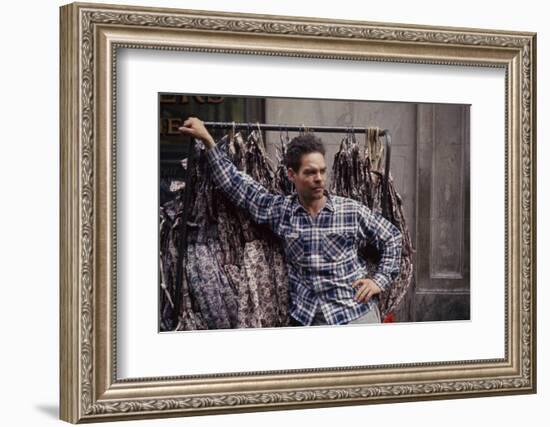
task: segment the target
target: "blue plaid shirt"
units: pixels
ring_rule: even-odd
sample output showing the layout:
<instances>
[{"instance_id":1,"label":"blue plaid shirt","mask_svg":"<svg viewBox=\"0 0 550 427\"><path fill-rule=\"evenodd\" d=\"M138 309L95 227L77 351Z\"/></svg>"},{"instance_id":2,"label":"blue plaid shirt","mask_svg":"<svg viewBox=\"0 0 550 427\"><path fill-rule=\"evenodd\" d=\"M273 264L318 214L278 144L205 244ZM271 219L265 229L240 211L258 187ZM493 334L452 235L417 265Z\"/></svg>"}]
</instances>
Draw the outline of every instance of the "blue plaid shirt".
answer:
<instances>
[{"instance_id":1,"label":"blue plaid shirt","mask_svg":"<svg viewBox=\"0 0 550 427\"><path fill-rule=\"evenodd\" d=\"M366 314L377 301L371 298L366 304L354 301L357 290L351 287L356 280L367 278L367 262L358 255L358 248L368 242L376 247L382 255L376 271L370 278L383 290L388 288L399 273L401 249L401 235L398 229L380 215L374 213L368 208L355 200L325 193L328 200L314 219L300 203L296 193L288 196L273 194L245 173L239 171L223 151L216 146L207 151L207 158L214 182L234 204L246 210L258 224L267 224L283 241L289 277L289 314L302 325L310 325L319 307L328 324L345 324Z\"/></svg>"}]
</instances>

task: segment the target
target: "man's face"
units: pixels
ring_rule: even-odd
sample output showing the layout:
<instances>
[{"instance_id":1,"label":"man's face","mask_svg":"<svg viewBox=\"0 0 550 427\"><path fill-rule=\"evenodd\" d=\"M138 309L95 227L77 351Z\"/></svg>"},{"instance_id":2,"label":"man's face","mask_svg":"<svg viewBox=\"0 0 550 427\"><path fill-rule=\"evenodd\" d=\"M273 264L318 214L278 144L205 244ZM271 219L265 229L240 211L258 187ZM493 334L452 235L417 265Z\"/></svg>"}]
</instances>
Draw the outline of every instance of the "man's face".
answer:
<instances>
[{"instance_id":1,"label":"man's face","mask_svg":"<svg viewBox=\"0 0 550 427\"><path fill-rule=\"evenodd\" d=\"M322 198L324 192L326 181L326 166L323 154L316 152L302 155L301 160L301 165L297 173L291 168L289 168L288 173L289 178L294 184L297 192L303 200L309 201Z\"/></svg>"}]
</instances>

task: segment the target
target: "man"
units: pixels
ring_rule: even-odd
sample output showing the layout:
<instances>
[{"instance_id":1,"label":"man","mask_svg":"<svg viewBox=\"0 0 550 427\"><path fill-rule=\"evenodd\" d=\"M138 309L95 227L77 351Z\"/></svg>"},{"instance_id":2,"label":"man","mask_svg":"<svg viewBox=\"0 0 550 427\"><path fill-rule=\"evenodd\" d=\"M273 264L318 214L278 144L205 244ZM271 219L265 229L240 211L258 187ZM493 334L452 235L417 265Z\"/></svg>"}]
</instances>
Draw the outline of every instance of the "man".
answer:
<instances>
[{"instance_id":1,"label":"man","mask_svg":"<svg viewBox=\"0 0 550 427\"><path fill-rule=\"evenodd\" d=\"M289 196L272 194L246 174L239 171L225 154L217 146L201 120L193 117L187 119L179 130L183 133L202 140L207 150L207 159L214 183L236 205L248 211L257 223L266 224L283 240L289 276L289 293L291 324L300 325L346 324L361 323L380 323L380 315L375 297L389 287L399 272L401 248L401 235L397 228L381 216L354 200L329 194L325 189L327 170L324 157L325 151L321 141L311 134L295 137L288 146L285 160L289 178L294 184L296 192ZM377 270L371 277L367 277L366 263L358 258L358 247L368 242L375 246L381 255Z\"/></svg>"}]
</instances>

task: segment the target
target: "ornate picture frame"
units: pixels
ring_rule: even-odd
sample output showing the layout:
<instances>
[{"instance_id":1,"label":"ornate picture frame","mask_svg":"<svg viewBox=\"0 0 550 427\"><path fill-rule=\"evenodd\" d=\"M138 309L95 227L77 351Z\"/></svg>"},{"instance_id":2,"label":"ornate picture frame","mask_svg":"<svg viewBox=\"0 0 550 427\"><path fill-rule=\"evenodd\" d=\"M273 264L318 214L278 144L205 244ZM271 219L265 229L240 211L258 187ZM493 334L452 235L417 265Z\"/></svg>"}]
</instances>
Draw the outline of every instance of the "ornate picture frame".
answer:
<instances>
[{"instance_id":1,"label":"ornate picture frame","mask_svg":"<svg viewBox=\"0 0 550 427\"><path fill-rule=\"evenodd\" d=\"M61 146L60 251L60 350L61 418L72 423L346 405L528 393L536 392L536 97L536 34L476 29L447 28L305 18L73 3L61 8L60 142ZM309 58L399 63L500 68L505 71L505 142L505 204L504 255L504 279L504 337L502 358L321 368L121 379L117 376L117 276L117 190L117 150L116 67L118 51L122 48Z\"/></svg>"}]
</instances>

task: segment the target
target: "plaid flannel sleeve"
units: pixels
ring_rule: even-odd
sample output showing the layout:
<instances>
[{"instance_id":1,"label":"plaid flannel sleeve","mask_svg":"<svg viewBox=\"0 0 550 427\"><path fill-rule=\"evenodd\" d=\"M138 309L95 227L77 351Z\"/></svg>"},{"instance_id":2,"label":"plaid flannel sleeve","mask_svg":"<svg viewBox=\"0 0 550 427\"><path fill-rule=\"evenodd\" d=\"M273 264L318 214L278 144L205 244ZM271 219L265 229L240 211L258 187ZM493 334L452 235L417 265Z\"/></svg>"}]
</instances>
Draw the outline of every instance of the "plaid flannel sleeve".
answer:
<instances>
[{"instance_id":1,"label":"plaid flannel sleeve","mask_svg":"<svg viewBox=\"0 0 550 427\"><path fill-rule=\"evenodd\" d=\"M358 205L358 232L360 244L368 243L374 246L381 254L380 260L376 271L371 278L374 280L381 289L386 290L398 276L400 269L402 243L401 233L393 224L382 216L373 212L367 207L363 205Z\"/></svg>"},{"instance_id":2,"label":"plaid flannel sleeve","mask_svg":"<svg viewBox=\"0 0 550 427\"><path fill-rule=\"evenodd\" d=\"M280 219L283 206L284 196L270 193L267 189L248 175L238 170L229 158L217 145L207 151L206 156L212 178L217 188L221 190L234 204L248 212L252 217L254 221L260 224L266 224L275 230Z\"/></svg>"}]
</instances>

